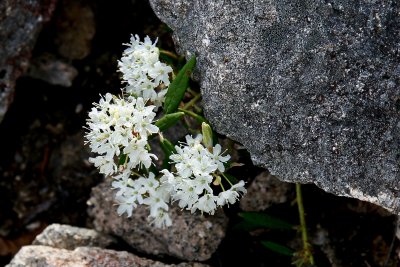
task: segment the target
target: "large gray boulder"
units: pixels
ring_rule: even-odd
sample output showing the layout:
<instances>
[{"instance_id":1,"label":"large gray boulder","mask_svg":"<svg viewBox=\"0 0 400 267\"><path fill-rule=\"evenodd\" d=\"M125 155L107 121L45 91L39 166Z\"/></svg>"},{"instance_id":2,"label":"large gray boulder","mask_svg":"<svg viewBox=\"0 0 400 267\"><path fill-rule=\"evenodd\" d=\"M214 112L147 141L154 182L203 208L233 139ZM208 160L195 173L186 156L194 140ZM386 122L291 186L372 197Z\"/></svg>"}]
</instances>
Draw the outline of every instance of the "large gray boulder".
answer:
<instances>
[{"instance_id":1,"label":"large gray boulder","mask_svg":"<svg viewBox=\"0 0 400 267\"><path fill-rule=\"evenodd\" d=\"M338 195L353 197L375 203L399 214L400 178L400 33L400 6L396 0L380 1L344 1L340 0L324 1L284 0L216 1L151 0L152 7L158 16L172 28L178 52L187 55L196 54L198 58L196 78L200 82L206 115L215 129L241 143L250 151L254 163L264 167L284 181L306 183L314 183L325 190Z\"/></svg>"}]
</instances>

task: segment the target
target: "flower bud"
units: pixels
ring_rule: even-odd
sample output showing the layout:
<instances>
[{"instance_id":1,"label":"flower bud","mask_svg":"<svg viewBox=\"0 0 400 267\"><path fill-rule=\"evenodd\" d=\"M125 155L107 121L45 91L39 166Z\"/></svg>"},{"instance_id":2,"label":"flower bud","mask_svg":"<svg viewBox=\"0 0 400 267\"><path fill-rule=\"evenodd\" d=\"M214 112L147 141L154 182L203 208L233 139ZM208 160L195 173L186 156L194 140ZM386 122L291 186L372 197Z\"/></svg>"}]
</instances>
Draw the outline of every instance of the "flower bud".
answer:
<instances>
[{"instance_id":1,"label":"flower bud","mask_svg":"<svg viewBox=\"0 0 400 267\"><path fill-rule=\"evenodd\" d=\"M212 151L213 145L213 133L211 128L210 125L204 122L202 124L202 128L203 142L204 146L210 151Z\"/></svg>"}]
</instances>

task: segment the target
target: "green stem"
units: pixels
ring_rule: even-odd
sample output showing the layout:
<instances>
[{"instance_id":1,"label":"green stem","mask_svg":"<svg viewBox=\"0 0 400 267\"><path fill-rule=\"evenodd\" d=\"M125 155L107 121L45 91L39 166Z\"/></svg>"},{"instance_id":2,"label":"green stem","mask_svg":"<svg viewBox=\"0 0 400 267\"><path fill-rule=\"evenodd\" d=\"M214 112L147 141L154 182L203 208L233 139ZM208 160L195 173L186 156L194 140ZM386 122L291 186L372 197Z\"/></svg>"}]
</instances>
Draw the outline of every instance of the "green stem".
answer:
<instances>
[{"instance_id":1,"label":"green stem","mask_svg":"<svg viewBox=\"0 0 400 267\"><path fill-rule=\"evenodd\" d=\"M175 54L169 51L161 49L159 49L160 53L164 54L176 60L179 60L179 57Z\"/></svg>"},{"instance_id":2,"label":"green stem","mask_svg":"<svg viewBox=\"0 0 400 267\"><path fill-rule=\"evenodd\" d=\"M230 185L232 188L233 184L232 183L224 173L221 173L221 174L226 180Z\"/></svg>"},{"instance_id":3,"label":"green stem","mask_svg":"<svg viewBox=\"0 0 400 267\"><path fill-rule=\"evenodd\" d=\"M196 103L201 97L201 95L200 94L196 95L188 102L181 108L186 110L196 104Z\"/></svg>"},{"instance_id":4,"label":"green stem","mask_svg":"<svg viewBox=\"0 0 400 267\"><path fill-rule=\"evenodd\" d=\"M203 117L191 111L180 108L178 108L178 110L183 112L189 116L193 118L200 123L205 122L206 122L206 119Z\"/></svg>"},{"instance_id":5,"label":"green stem","mask_svg":"<svg viewBox=\"0 0 400 267\"><path fill-rule=\"evenodd\" d=\"M301 185L298 183L296 183L296 197L299 214L300 224L300 228L302 236L304 253L304 259L310 263L310 264L315 265L314 259L311 250L311 246L309 242L308 241L307 229L306 225L304 208L303 203L301 188Z\"/></svg>"},{"instance_id":6,"label":"green stem","mask_svg":"<svg viewBox=\"0 0 400 267\"><path fill-rule=\"evenodd\" d=\"M197 92L193 90L192 90L189 86L186 90L191 94L194 96L201 94Z\"/></svg>"}]
</instances>

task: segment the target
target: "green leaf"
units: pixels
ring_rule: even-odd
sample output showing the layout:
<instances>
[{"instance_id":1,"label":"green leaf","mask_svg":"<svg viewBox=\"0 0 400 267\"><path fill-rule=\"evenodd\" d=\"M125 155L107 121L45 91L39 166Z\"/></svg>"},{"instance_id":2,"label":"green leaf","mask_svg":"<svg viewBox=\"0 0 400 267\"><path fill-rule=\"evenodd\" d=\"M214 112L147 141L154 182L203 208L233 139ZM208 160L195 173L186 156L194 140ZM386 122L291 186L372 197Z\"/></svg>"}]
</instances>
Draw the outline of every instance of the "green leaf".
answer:
<instances>
[{"instance_id":1,"label":"green leaf","mask_svg":"<svg viewBox=\"0 0 400 267\"><path fill-rule=\"evenodd\" d=\"M236 230L248 232L253 230L261 228L259 226L249 222L243 221L241 221L233 226L233 229Z\"/></svg>"},{"instance_id":2,"label":"green leaf","mask_svg":"<svg viewBox=\"0 0 400 267\"><path fill-rule=\"evenodd\" d=\"M121 154L118 161L118 166L123 165L125 164L127 157L127 155L125 154Z\"/></svg>"},{"instance_id":3,"label":"green leaf","mask_svg":"<svg viewBox=\"0 0 400 267\"><path fill-rule=\"evenodd\" d=\"M160 129L158 130L163 131L176 124L180 119L180 118L184 116L186 114L183 112L177 112L175 113L167 114L165 115L156 122L155 121L155 125Z\"/></svg>"},{"instance_id":4,"label":"green leaf","mask_svg":"<svg viewBox=\"0 0 400 267\"><path fill-rule=\"evenodd\" d=\"M243 213L239 213L239 216L243 218L245 222L250 223L254 228L252 229L259 228L281 229L286 230L293 230L295 229L293 225L287 222L277 218L268 215L264 213L256 212L241 212Z\"/></svg>"},{"instance_id":5,"label":"green leaf","mask_svg":"<svg viewBox=\"0 0 400 267\"><path fill-rule=\"evenodd\" d=\"M189 80L193 69L196 63L196 59L194 55L184 66L179 72L175 79L171 83L166 94L164 106L164 111L166 114L174 112L178 108L179 104L182 100L189 83Z\"/></svg>"},{"instance_id":6,"label":"green leaf","mask_svg":"<svg viewBox=\"0 0 400 267\"><path fill-rule=\"evenodd\" d=\"M278 244L274 242L268 241L261 241L261 244L265 247L275 252L279 253L283 255L289 256L293 256L294 252L293 250L285 246Z\"/></svg>"},{"instance_id":7,"label":"green leaf","mask_svg":"<svg viewBox=\"0 0 400 267\"><path fill-rule=\"evenodd\" d=\"M162 163L162 168L170 170L170 168L169 159L172 154L176 153L175 147L174 146L169 140L164 138L162 135L163 134L159 134L160 145L162 150L163 150L165 157Z\"/></svg>"},{"instance_id":8,"label":"green leaf","mask_svg":"<svg viewBox=\"0 0 400 267\"><path fill-rule=\"evenodd\" d=\"M174 146L169 140L165 138L160 134L159 136L160 144L161 148L165 154L166 158L169 158L170 155L176 153L175 147Z\"/></svg>"}]
</instances>

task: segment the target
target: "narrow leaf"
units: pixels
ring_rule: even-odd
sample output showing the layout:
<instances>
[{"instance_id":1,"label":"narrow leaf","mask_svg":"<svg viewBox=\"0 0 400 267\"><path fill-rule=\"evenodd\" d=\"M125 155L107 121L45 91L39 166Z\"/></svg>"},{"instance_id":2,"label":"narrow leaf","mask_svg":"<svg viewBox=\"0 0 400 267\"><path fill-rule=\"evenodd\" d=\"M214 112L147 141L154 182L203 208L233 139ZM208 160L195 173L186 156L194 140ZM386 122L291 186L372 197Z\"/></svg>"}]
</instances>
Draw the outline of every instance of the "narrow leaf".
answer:
<instances>
[{"instance_id":1,"label":"narrow leaf","mask_svg":"<svg viewBox=\"0 0 400 267\"><path fill-rule=\"evenodd\" d=\"M268 215L263 213L255 212L243 212L238 214L243 218L245 222L251 223L254 227L260 228L281 229L285 230L286 229L294 230L294 226L291 224L287 222L277 218Z\"/></svg>"},{"instance_id":2,"label":"narrow leaf","mask_svg":"<svg viewBox=\"0 0 400 267\"><path fill-rule=\"evenodd\" d=\"M170 161L170 159L169 159L172 154L176 153L176 151L173 144L167 139L165 139L161 134L159 135L160 139L160 144L161 148L163 151L165 156L163 161L162 164L162 168L170 170L170 166L171 167L169 163Z\"/></svg>"},{"instance_id":3,"label":"narrow leaf","mask_svg":"<svg viewBox=\"0 0 400 267\"><path fill-rule=\"evenodd\" d=\"M166 158L170 159L169 158L169 156L174 153L176 153L175 147L174 146L169 140L165 138L161 135L159 135L160 144L161 148L165 154Z\"/></svg>"},{"instance_id":4,"label":"narrow leaf","mask_svg":"<svg viewBox=\"0 0 400 267\"><path fill-rule=\"evenodd\" d=\"M242 163L234 162L235 163L231 163L229 167L231 168L236 167L241 167L245 165L246 164Z\"/></svg>"},{"instance_id":5,"label":"narrow leaf","mask_svg":"<svg viewBox=\"0 0 400 267\"><path fill-rule=\"evenodd\" d=\"M125 164L127 157L127 155L125 154L121 154L118 161L118 166L123 165Z\"/></svg>"},{"instance_id":6,"label":"narrow leaf","mask_svg":"<svg viewBox=\"0 0 400 267\"><path fill-rule=\"evenodd\" d=\"M249 222L243 221L241 221L233 226L233 229L236 230L242 231L249 232L253 230L261 228L259 226Z\"/></svg>"},{"instance_id":7,"label":"narrow leaf","mask_svg":"<svg viewBox=\"0 0 400 267\"><path fill-rule=\"evenodd\" d=\"M165 115L156 122L155 124L159 129L161 132L176 124L179 120L180 118L184 116L184 112L178 112L174 113L168 114Z\"/></svg>"},{"instance_id":8,"label":"narrow leaf","mask_svg":"<svg viewBox=\"0 0 400 267\"><path fill-rule=\"evenodd\" d=\"M164 111L166 114L174 112L178 107L184 96L186 90L188 86L190 77L193 69L196 63L196 59L194 55L183 67L179 72L175 79L171 83L166 94L164 106Z\"/></svg>"},{"instance_id":9,"label":"narrow leaf","mask_svg":"<svg viewBox=\"0 0 400 267\"><path fill-rule=\"evenodd\" d=\"M265 247L273 251L283 255L289 256L293 256L294 252L293 250L285 246L278 244L274 242L268 241L261 241L261 244Z\"/></svg>"}]
</instances>

